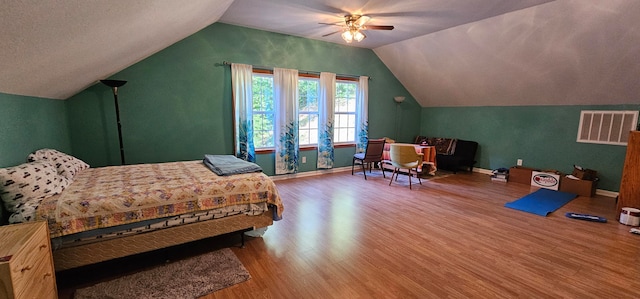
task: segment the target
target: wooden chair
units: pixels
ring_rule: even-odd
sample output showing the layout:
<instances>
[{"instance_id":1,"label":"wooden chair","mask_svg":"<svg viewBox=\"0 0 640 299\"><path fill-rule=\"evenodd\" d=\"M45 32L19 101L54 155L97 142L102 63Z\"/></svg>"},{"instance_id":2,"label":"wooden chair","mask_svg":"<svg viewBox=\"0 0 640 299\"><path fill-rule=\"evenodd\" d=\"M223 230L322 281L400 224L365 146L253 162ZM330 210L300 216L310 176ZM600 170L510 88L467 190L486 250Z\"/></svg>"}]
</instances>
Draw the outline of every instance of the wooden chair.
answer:
<instances>
[{"instance_id":1,"label":"wooden chair","mask_svg":"<svg viewBox=\"0 0 640 299\"><path fill-rule=\"evenodd\" d=\"M423 153L417 153L414 145L410 144L391 144L390 148L390 152L391 164L394 168L389 186L393 182L394 174L397 182L398 175L401 169L407 169L407 173L409 180L409 184L411 190L412 188L412 178L414 173L418 179L420 184L422 185L420 177L418 175L418 167L422 166L423 157Z\"/></svg>"},{"instance_id":2,"label":"wooden chair","mask_svg":"<svg viewBox=\"0 0 640 299\"><path fill-rule=\"evenodd\" d=\"M364 175L365 180L367 179L366 174L365 163L369 166L370 173L371 171L373 163L380 163L382 160L383 151L384 149L385 139L369 139L366 148L365 152L359 153L354 154L352 162L352 176L354 173L354 167L357 161L361 164ZM384 171L384 169L380 164L380 167L383 173L383 177L386 178Z\"/></svg>"}]
</instances>

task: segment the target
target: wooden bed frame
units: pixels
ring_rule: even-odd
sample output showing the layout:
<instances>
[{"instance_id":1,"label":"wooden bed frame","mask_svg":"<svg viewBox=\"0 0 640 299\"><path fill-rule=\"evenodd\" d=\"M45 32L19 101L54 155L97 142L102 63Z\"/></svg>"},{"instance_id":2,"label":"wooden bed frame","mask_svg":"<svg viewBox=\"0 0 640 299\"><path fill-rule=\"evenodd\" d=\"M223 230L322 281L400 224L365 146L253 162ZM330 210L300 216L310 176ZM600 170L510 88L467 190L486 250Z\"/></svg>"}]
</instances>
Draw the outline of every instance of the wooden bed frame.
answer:
<instances>
[{"instance_id":1,"label":"wooden bed frame","mask_svg":"<svg viewBox=\"0 0 640 299\"><path fill-rule=\"evenodd\" d=\"M122 257L168 247L233 232L269 226L273 223L273 206L259 216L249 216L242 214L177 226L159 230L81 245L53 250L54 267L56 271L60 271L74 268Z\"/></svg>"}]
</instances>

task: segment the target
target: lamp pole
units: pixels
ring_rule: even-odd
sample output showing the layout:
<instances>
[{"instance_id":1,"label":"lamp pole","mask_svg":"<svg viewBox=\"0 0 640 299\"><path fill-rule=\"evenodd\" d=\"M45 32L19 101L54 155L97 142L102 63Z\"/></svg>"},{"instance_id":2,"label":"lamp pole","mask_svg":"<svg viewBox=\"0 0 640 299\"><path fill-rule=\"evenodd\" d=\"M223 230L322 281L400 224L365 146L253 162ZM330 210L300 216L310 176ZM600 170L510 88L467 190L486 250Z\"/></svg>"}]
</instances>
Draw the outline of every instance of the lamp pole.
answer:
<instances>
[{"instance_id":1,"label":"lamp pole","mask_svg":"<svg viewBox=\"0 0 640 299\"><path fill-rule=\"evenodd\" d=\"M118 133L119 141L120 153L121 161L121 165L125 165L125 160L123 144L122 135L121 124L119 112L118 99L118 87L120 87L127 83L127 81L117 80L99 80L104 84L112 88L112 91L114 95L115 107L117 122Z\"/></svg>"}]
</instances>

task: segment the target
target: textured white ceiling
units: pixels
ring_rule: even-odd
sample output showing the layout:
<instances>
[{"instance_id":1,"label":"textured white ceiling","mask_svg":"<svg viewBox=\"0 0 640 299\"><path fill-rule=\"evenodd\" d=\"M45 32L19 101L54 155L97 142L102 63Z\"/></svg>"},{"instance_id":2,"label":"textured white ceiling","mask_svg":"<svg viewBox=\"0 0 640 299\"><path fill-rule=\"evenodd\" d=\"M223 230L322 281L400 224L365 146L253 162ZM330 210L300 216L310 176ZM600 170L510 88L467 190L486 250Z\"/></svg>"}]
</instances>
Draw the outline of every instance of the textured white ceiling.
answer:
<instances>
[{"instance_id":1,"label":"textured white ceiling","mask_svg":"<svg viewBox=\"0 0 640 299\"><path fill-rule=\"evenodd\" d=\"M344 16L348 14L360 14L370 16L369 25L391 25L395 27L393 31L370 30L365 31L368 37L363 42L350 44L356 47L373 48L436 32L441 30L484 19L547 2L552 0L399 0L395 1L381 0L321 0L317 1L301 0L235 0L219 21L221 22L324 41L345 44L338 33L323 38L323 35L341 30L343 26L322 25L318 23L335 23L344 24Z\"/></svg>"},{"instance_id":2,"label":"textured white ceiling","mask_svg":"<svg viewBox=\"0 0 640 299\"><path fill-rule=\"evenodd\" d=\"M37 1L2 0L0 14L0 92L57 99L65 99L217 21L274 32L343 44L338 33L327 37L321 35L340 30L339 26L322 25L318 22L340 22L346 13L371 15L370 25L395 25L392 31L366 31L368 38L351 46L371 48L422 106L450 106L624 104L638 103L640 66L636 61L640 51L640 0L587 1L583 0L353 0L179 0L167 1L147 0L111 1L89 0Z\"/></svg>"},{"instance_id":3,"label":"textured white ceiling","mask_svg":"<svg viewBox=\"0 0 640 299\"><path fill-rule=\"evenodd\" d=\"M0 12L0 91L4 93L59 99L66 99L96 82L133 64L217 21L233 0L215 0L162 1L152 0L109 1L91 0L38 1L2 0Z\"/></svg>"}]
</instances>

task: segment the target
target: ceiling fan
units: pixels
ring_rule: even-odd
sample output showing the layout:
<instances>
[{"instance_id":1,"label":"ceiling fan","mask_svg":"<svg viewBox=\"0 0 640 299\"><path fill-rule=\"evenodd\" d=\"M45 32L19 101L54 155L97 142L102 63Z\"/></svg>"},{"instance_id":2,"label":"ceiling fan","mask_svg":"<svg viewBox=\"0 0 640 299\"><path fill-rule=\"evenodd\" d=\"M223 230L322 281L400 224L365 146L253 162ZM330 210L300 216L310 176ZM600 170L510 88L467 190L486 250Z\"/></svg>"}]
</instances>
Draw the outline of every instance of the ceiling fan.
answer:
<instances>
[{"instance_id":1,"label":"ceiling fan","mask_svg":"<svg viewBox=\"0 0 640 299\"><path fill-rule=\"evenodd\" d=\"M323 35L323 37L329 36L337 33L342 32L341 36L345 42L350 43L354 41L359 42L363 40L367 36L361 31L366 30L393 30L395 26L385 25L365 25L370 19L370 17L365 15L350 14L344 16L344 25L342 22L336 23L320 23L318 24L330 25L343 26L347 25L343 29L327 34Z\"/></svg>"}]
</instances>

